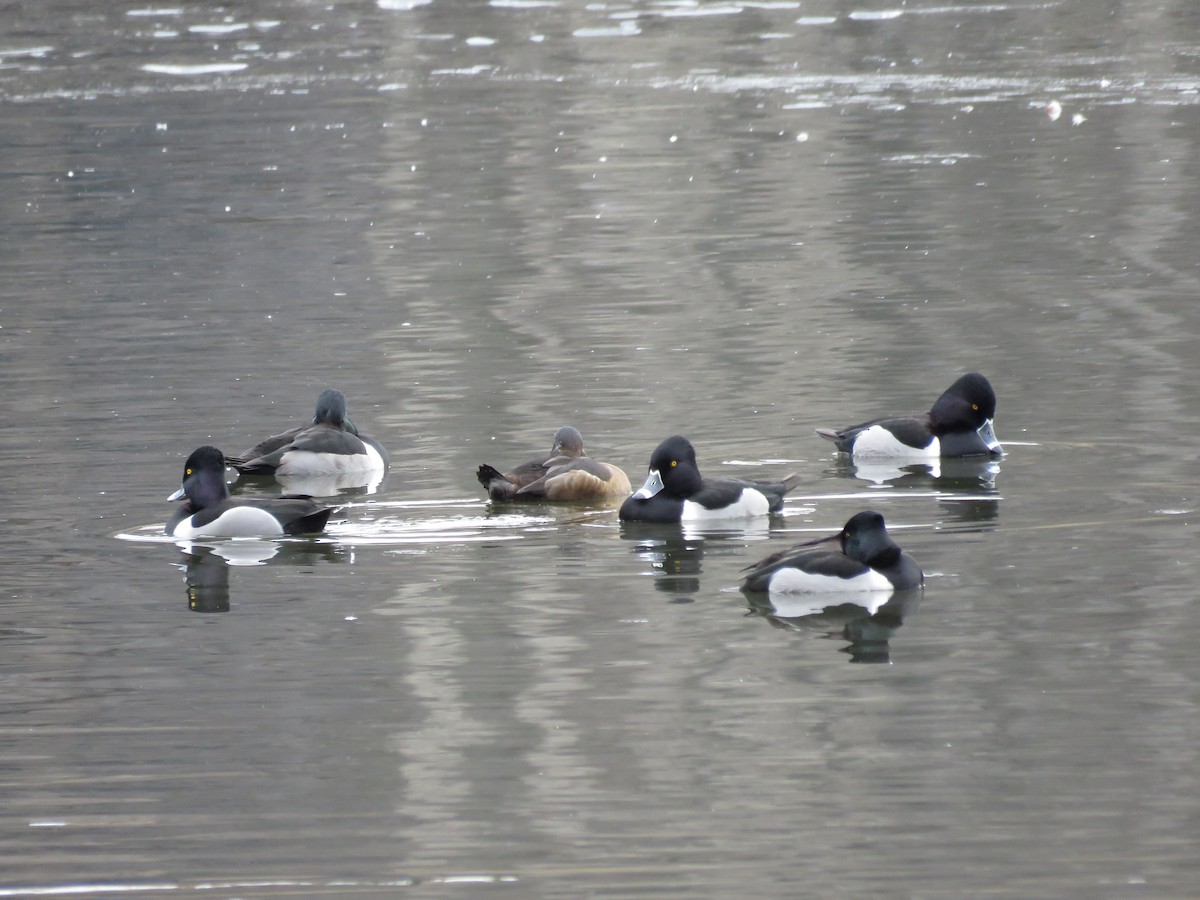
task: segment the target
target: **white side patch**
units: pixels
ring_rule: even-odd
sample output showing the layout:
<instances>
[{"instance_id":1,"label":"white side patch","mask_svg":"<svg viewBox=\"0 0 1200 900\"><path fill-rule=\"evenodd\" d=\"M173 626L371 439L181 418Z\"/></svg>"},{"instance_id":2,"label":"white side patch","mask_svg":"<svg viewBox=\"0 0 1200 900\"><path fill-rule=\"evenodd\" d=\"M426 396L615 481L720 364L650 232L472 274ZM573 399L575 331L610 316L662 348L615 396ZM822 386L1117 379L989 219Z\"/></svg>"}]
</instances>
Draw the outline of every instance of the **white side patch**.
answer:
<instances>
[{"instance_id":1,"label":"white side patch","mask_svg":"<svg viewBox=\"0 0 1200 900\"><path fill-rule=\"evenodd\" d=\"M872 569L856 577L846 579L832 576L809 573L793 567L784 567L772 574L768 584L769 593L783 593L876 592L893 592L893 586L887 578Z\"/></svg>"},{"instance_id":2,"label":"white side patch","mask_svg":"<svg viewBox=\"0 0 1200 900\"><path fill-rule=\"evenodd\" d=\"M276 471L275 475L292 476L331 475L369 472L383 469L383 462L377 451L365 444L367 452L358 454L346 454L320 453L308 451L292 451L284 454Z\"/></svg>"},{"instance_id":3,"label":"white side patch","mask_svg":"<svg viewBox=\"0 0 1200 900\"><path fill-rule=\"evenodd\" d=\"M376 448L368 443L364 442L364 446L368 460L367 467L369 471L382 471L385 467L384 461Z\"/></svg>"},{"instance_id":4,"label":"white side patch","mask_svg":"<svg viewBox=\"0 0 1200 900\"><path fill-rule=\"evenodd\" d=\"M771 607L775 615L782 618L801 618L807 616L817 615L834 606L852 605L861 608L869 615L875 614L891 597L890 593L879 591L872 592L868 591L854 592L840 591L830 594L807 593L803 594L787 594L774 591L769 597Z\"/></svg>"},{"instance_id":5,"label":"white side patch","mask_svg":"<svg viewBox=\"0 0 1200 900\"><path fill-rule=\"evenodd\" d=\"M255 507L239 506L230 509L213 521L199 528L192 528L190 518L184 520L177 525L173 536L181 538L268 537L282 535L284 531L276 518L265 511Z\"/></svg>"},{"instance_id":6,"label":"white side patch","mask_svg":"<svg viewBox=\"0 0 1200 900\"><path fill-rule=\"evenodd\" d=\"M736 503L719 509L708 509L700 504L685 500L682 511L681 520L685 522L693 522L707 520L737 518L747 518L768 515L770 503L763 494L753 488L745 488Z\"/></svg>"},{"instance_id":7,"label":"white side patch","mask_svg":"<svg viewBox=\"0 0 1200 900\"><path fill-rule=\"evenodd\" d=\"M897 440L891 432L880 426L872 426L859 434L853 445L853 456L902 457L915 459L936 458L940 456L940 445L937 437L933 438L929 446L923 449L911 447Z\"/></svg>"}]
</instances>

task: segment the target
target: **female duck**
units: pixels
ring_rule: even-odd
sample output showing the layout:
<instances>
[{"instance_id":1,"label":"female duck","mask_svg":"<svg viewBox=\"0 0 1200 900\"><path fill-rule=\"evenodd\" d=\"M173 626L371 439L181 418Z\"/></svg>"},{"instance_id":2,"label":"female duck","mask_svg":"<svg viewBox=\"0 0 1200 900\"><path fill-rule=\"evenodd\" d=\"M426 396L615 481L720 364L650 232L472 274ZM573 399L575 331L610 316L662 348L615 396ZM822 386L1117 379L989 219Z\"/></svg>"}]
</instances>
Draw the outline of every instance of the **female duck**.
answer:
<instances>
[{"instance_id":1,"label":"female duck","mask_svg":"<svg viewBox=\"0 0 1200 900\"><path fill-rule=\"evenodd\" d=\"M631 486L625 472L616 466L591 459L585 452L581 433L572 426L563 426L556 431L549 457L539 457L521 464L505 475L486 463L479 467L476 474L479 481L487 490L490 498L495 501L605 501L625 497L631 492Z\"/></svg>"},{"instance_id":2,"label":"female duck","mask_svg":"<svg viewBox=\"0 0 1200 900\"><path fill-rule=\"evenodd\" d=\"M993 423L996 407L996 396L988 380L980 373L968 373L957 380L940 396L928 413L875 419L839 430L819 428L816 433L836 444L838 450L858 458L865 457L950 458L976 456L1000 457L1003 449L994 434Z\"/></svg>"},{"instance_id":3,"label":"female duck","mask_svg":"<svg viewBox=\"0 0 1200 900\"><path fill-rule=\"evenodd\" d=\"M798 544L766 557L749 568L742 589L749 592L789 593L895 591L917 588L923 586L923 572L914 560L891 540L882 515L873 511L863 511L853 516L837 535Z\"/></svg>"},{"instance_id":4,"label":"female duck","mask_svg":"<svg viewBox=\"0 0 1200 900\"><path fill-rule=\"evenodd\" d=\"M168 500L187 499L166 522L165 533L178 538L274 537L284 534L306 534L319 532L324 529L334 508L317 504L310 496L284 495L279 497L234 499L230 497L225 480L225 458L221 451L211 446L204 446L195 450L186 460L182 485Z\"/></svg>"},{"instance_id":5,"label":"female duck","mask_svg":"<svg viewBox=\"0 0 1200 900\"><path fill-rule=\"evenodd\" d=\"M643 486L624 501L619 511L619 519L626 521L664 523L687 522L761 516L777 511L782 507L784 495L798 483L799 477L793 474L779 482L754 482L728 478L706 479L699 472L693 446L685 437L677 435L664 440L655 450L650 460L648 476Z\"/></svg>"},{"instance_id":6,"label":"female duck","mask_svg":"<svg viewBox=\"0 0 1200 900\"><path fill-rule=\"evenodd\" d=\"M310 476L382 472L387 466L387 453L376 439L359 432L346 412L346 400L343 392L328 388L319 396L312 423L270 437L235 457L230 457L227 462L243 474L274 474L278 476Z\"/></svg>"}]
</instances>

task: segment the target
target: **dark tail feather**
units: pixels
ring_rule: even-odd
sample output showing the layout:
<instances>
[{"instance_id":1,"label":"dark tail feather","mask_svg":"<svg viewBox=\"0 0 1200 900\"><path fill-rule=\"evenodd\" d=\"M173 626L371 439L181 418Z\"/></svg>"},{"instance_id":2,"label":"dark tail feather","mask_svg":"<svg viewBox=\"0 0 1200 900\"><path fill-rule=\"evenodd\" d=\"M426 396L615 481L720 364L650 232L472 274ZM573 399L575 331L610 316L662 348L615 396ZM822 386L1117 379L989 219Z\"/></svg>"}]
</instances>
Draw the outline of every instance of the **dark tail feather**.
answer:
<instances>
[{"instance_id":1,"label":"dark tail feather","mask_svg":"<svg viewBox=\"0 0 1200 900\"><path fill-rule=\"evenodd\" d=\"M244 464L233 466L241 475L271 475L275 473L277 467L266 465L248 465Z\"/></svg>"},{"instance_id":2,"label":"dark tail feather","mask_svg":"<svg viewBox=\"0 0 1200 900\"><path fill-rule=\"evenodd\" d=\"M276 467L272 465L266 465L262 464L256 465L251 464L252 461L242 457L232 457L226 456L225 461L226 465L233 468L243 475L270 475L275 472Z\"/></svg>"},{"instance_id":3,"label":"dark tail feather","mask_svg":"<svg viewBox=\"0 0 1200 900\"><path fill-rule=\"evenodd\" d=\"M476 473L479 481L488 492L489 496L492 500L511 500L519 487L503 475L500 471L489 465L484 464L479 466Z\"/></svg>"},{"instance_id":4,"label":"dark tail feather","mask_svg":"<svg viewBox=\"0 0 1200 900\"><path fill-rule=\"evenodd\" d=\"M785 495L798 484L800 479L798 473L792 473L777 483L762 486L763 492L770 502L769 512L777 512L782 508Z\"/></svg>"},{"instance_id":5,"label":"dark tail feather","mask_svg":"<svg viewBox=\"0 0 1200 900\"><path fill-rule=\"evenodd\" d=\"M335 508L330 506L293 521L285 529L286 533L294 535L314 534L324 530Z\"/></svg>"},{"instance_id":6,"label":"dark tail feather","mask_svg":"<svg viewBox=\"0 0 1200 900\"><path fill-rule=\"evenodd\" d=\"M498 479L504 480L503 474L493 467L487 464L481 464L477 470L477 477L482 486L488 488L493 480Z\"/></svg>"}]
</instances>

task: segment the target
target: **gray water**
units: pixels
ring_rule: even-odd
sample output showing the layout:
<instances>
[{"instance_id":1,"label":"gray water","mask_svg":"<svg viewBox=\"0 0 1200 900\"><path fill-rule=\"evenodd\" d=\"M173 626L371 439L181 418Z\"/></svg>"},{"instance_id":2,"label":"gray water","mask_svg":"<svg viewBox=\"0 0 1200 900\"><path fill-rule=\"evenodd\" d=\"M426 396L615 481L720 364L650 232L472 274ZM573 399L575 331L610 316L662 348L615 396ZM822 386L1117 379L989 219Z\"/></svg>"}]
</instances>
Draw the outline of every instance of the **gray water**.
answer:
<instances>
[{"instance_id":1,"label":"gray water","mask_svg":"<svg viewBox=\"0 0 1200 900\"><path fill-rule=\"evenodd\" d=\"M1198 222L1200 215L1200 8L1193 3L690 2L249 2L233 5L62 2L14 6L0 20L0 339L7 426L0 435L5 556L0 575L0 896L759 897L829 896L1184 897L1200 877L1200 621L1196 615ZM233 452L307 417L324 386L345 390L354 420L390 448L392 469L374 493L348 492L326 538L247 547L181 547L157 537L189 451L207 442ZM707 474L802 478L772 523L708 533L621 527L610 509L490 507L473 475L481 461L505 467L545 451L562 423L581 428L592 456L622 465L636 484L663 436L687 433ZM885 624L777 616L738 592L741 567L800 538L831 532L862 508L876 508L928 575L924 596ZM812 429L926 407L959 373L984 371L1000 395L996 429L1008 452L993 471L971 466L873 475L839 462Z\"/></svg>"}]
</instances>

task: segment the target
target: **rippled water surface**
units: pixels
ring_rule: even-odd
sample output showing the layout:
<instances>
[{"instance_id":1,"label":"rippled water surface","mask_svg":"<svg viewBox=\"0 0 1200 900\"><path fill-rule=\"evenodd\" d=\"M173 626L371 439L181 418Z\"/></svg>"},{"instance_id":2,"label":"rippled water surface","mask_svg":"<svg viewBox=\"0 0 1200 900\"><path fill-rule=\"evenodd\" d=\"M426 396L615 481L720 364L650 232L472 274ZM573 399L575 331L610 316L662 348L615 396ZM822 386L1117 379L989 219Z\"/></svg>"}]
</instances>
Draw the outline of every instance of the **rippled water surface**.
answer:
<instances>
[{"instance_id":1,"label":"rippled water surface","mask_svg":"<svg viewBox=\"0 0 1200 900\"><path fill-rule=\"evenodd\" d=\"M1193 4L716 2L567 3L548 0L100 4L73 1L13 7L0 24L0 338L8 426L0 435L5 551L0 576L1 897L91 894L250 896L778 897L825 896L1184 897L1200 877L1200 622L1196 614L1197 396L1200 8ZM232 452L307 418L323 387L345 390L355 422L389 447L392 465L381 485L335 494L340 508L324 538L179 544L159 536L187 453L206 442ZM660 439L687 433L707 474L801 478L779 517L751 526L709 530L622 526L610 508L489 505L473 474L482 461L505 468L543 452L561 423L581 428L592 456L622 466L638 484ZM893 598L873 617L748 600L738 589L743 567L791 542L834 531L859 509L876 508L928 576L923 596ZM812 429L925 408L959 373L982 370L999 392L1000 462L867 470L838 461Z\"/></svg>"}]
</instances>

